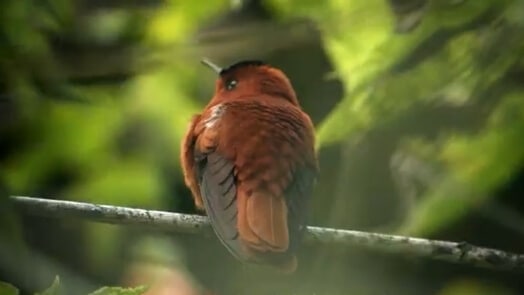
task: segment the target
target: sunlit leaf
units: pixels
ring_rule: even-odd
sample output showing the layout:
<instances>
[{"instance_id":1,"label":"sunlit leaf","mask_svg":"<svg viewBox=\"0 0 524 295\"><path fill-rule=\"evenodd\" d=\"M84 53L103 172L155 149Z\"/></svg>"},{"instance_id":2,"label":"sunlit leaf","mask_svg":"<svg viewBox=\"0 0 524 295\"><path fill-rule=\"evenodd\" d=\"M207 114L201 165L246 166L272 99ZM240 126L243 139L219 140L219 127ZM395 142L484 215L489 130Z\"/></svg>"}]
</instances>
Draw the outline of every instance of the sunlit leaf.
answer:
<instances>
[{"instance_id":1,"label":"sunlit leaf","mask_svg":"<svg viewBox=\"0 0 524 295\"><path fill-rule=\"evenodd\" d=\"M442 288L436 295L511 295L516 294L507 288L501 285L494 283L483 282L478 280L472 279L460 279L452 281Z\"/></svg>"},{"instance_id":2,"label":"sunlit leaf","mask_svg":"<svg viewBox=\"0 0 524 295\"><path fill-rule=\"evenodd\" d=\"M102 287L102 288L91 293L88 295L139 295L145 293L147 290L147 286L140 286L138 287L132 288L110 287Z\"/></svg>"},{"instance_id":3,"label":"sunlit leaf","mask_svg":"<svg viewBox=\"0 0 524 295\"><path fill-rule=\"evenodd\" d=\"M148 29L147 37L146 41L156 45L164 45L182 41L193 30L195 30L197 25L203 20L210 15L226 8L229 1L221 0L206 1L206 5L195 5L191 2L178 0L172 0L167 2L166 8L157 11L155 16L149 24Z\"/></svg>"},{"instance_id":4,"label":"sunlit leaf","mask_svg":"<svg viewBox=\"0 0 524 295\"><path fill-rule=\"evenodd\" d=\"M59 294L60 282L59 276L57 275L54 280L51 286L45 290L44 291L35 293L35 295L55 295Z\"/></svg>"},{"instance_id":5,"label":"sunlit leaf","mask_svg":"<svg viewBox=\"0 0 524 295\"><path fill-rule=\"evenodd\" d=\"M19 294L19 290L17 288L10 284L5 282L0 281L0 295L17 295Z\"/></svg>"}]
</instances>

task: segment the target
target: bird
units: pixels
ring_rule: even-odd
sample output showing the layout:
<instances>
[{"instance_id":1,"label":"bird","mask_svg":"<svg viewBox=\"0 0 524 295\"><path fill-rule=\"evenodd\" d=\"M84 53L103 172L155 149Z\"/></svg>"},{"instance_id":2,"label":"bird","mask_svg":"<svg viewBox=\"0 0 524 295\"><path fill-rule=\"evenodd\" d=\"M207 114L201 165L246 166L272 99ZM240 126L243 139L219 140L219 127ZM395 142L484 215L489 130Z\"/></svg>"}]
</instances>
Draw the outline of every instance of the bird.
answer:
<instances>
[{"instance_id":1,"label":"bird","mask_svg":"<svg viewBox=\"0 0 524 295\"><path fill-rule=\"evenodd\" d=\"M267 266L285 274L295 273L298 265L297 254L306 226L311 195L317 181L319 166L315 148L315 130L310 116L302 110L292 84L283 71L260 60L241 60L225 68L221 68L206 58L201 62L219 75L216 80L214 94L201 113L193 116L186 133L181 142L181 163L185 184L190 190L196 207L208 216L215 234L228 251L241 262Z\"/></svg>"}]
</instances>

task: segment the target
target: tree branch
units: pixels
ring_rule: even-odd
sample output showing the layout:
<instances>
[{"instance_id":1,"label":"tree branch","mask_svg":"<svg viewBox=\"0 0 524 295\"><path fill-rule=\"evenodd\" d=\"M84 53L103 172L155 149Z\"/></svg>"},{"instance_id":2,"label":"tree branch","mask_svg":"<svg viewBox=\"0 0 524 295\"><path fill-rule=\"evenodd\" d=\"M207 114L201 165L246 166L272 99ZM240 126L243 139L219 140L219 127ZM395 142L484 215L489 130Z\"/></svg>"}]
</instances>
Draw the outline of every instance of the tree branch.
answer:
<instances>
[{"instance_id":1,"label":"tree branch","mask_svg":"<svg viewBox=\"0 0 524 295\"><path fill-rule=\"evenodd\" d=\"M347 246L354 246L410 256L416 256L491 269L524 271L524 256L495 249L485 248L462 242L461 243L365 232L317 227L309 226L305 238L305 243ZM57 218L78 218L97 222L145 226L153 229L196 234L211 234L212 230L207 217L176 213L88 203L15 196L11 198L20 211L33 215Z\"/></svg>"}]
</instances>

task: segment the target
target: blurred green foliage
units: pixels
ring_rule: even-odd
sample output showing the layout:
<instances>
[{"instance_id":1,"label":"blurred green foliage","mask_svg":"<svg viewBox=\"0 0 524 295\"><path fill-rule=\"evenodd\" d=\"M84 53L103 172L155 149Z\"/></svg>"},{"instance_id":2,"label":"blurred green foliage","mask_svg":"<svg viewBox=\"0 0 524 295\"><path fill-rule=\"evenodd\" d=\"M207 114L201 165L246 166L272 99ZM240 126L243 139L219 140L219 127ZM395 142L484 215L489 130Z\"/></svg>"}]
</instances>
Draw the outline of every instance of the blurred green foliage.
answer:
<instances>
[{"instance_id":1,"label":"blurred green foliage","mask_svg":"<svg viewBox=\"0 0 524 295\"><path fill-rule=\"evenodd\" d=\"M140 286L133 288L109 287L103 287L89 294L90 295L138 295L142 294L147 290L147 286ZM56 276L51 286L44 291L35 293L35 295L57 295L61 294L60 289L60 280L58 276ZM16 295L20 293L17 288L7 283L0 282L0 295Z\"/></svg>"},{"instance_id":2,"label":"blurred green foliage","mask_svg":"<svg viewBox=\"0 0 524 295\"><path fill-rule=\"evenodd\" d=\"M0 294L5 295L18 295L19 293L18 289L12 285L8 283L4 282L0 282Z\"/></svg>"},{"instance_id":3,"label":"blurred green foliage","mask_svg":"<svg viewBox=\"0 0 524 295\"><path fill-rule=\"evenodd\" d=\"M56 276L51 286L49 287L45 290L41 292L37 292L36 295L56 295L59 293L60 281L59 276Z\"/></svg>"},{"instance_id":4,"label":"blurred green foliage","mask_svg":"<svg viewBox=\"0 0 524 295\"><path fill-rule=\"evenodd\" d=\"M385 1L352 1L350 5L343 1L311 2L271 0L284 17L303 15L315 18L323 29L323 38L337 68L337 74L344 82L346 93L345 98L318 127L318 149L344 141L350 138L358 138L370 130L397 120L418 103L427 103L457 106L471 104L476 100L489 99L498 101L482 132L472 135L467 132L455 131L442 134L438 141L426 142L434 155L431 160L446 166L449 175L441 182L435 184L408 216L398 231L405 234L428 235L453 222L484 199L492 196L491 192L505 183L524 163L522 143L524 131L524 91L520 85L508 85L503 79L510 69L521 66L524 53L523 22L524 16L523 1L462 1L458 4L452 1L430 1L428 11L421 25L410 35L393 34L391 25L393 21ZM407 58L418 48L422 48L428 38L437 33L442 34L446 39L441 46L433 44L434 48L427 48L431 55L407 69L402 69ZM492 87L501 87L499 97L482 98ZM476 24L490 17L494 19L487 29Z\"/></svg>"},{"instance_id":5,"label":"blurred green foliage","mask_svg":"<svg viewBox=\"0 0 524 295\"><path fill-rule=\"evenodd\" d=\"M448 287L447 285L444 289L437 293L439 295L488 295L492 294L507 295L516 294L506 288L488 283L484 282L480 282L476 280L466 279L468 278L463 278L450 283Z\"/></svg>"},{"instance_id":6,"label":"blurred green foliage","mask_svg":"<svg viewBox=\"0 0 524 295\"><path fill-rule=\"evenodd\" d=\"M104 287L94 292L89 294L90 295L139 295L144 293L147 289L147 287L143 286L139 287L133 288L109 287Z\"/></svg>"},{"instance_id":7,"label":"blurred green foliage","mask_svg":"<svg viewBox=\"0 0 524 295\"><path fill-rule=\"evenodd\" d=\"M511 93L504 97L501 104L493 113L488 120L488 124L482 132L472 136L453 134L449 135L436 149L435 153L450 169L449 175L435 186L418 206L405 224L405 228L400 231L407 233L431 233L437 231L447 224L452 222L467 212L468 208L475 207L485 199L494 196L489 193L494 189L508 182L514 172L521 168L524 160L524 151L522 144L524 129L524 105L522 100L524 92L520 91Z\"/></svg>"}]
</instances>

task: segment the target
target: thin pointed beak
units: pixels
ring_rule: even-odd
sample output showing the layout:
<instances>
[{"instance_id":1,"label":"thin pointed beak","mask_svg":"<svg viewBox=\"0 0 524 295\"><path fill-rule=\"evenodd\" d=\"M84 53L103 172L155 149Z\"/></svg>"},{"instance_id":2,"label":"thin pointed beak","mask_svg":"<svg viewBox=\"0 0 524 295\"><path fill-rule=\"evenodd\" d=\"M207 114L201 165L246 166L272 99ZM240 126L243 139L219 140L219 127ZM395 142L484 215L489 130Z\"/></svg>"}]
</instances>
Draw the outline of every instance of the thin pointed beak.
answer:
<instances>
[{"instance_id":1,"label":"thin pointed beak","mask_svg":"<svg viewBox=\"0 0 524 295\"><path fill-rule=\"evenodd\" d=\"M202 64L206 65L207 66L213 70L219 75L222 70L222 68L221 68L207 59L205 58L201 60Z\"/></svg>"}]
</instances>

